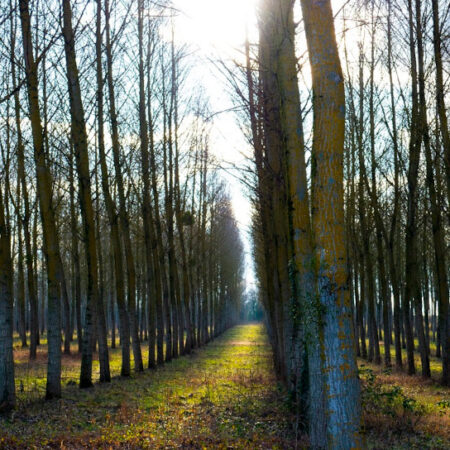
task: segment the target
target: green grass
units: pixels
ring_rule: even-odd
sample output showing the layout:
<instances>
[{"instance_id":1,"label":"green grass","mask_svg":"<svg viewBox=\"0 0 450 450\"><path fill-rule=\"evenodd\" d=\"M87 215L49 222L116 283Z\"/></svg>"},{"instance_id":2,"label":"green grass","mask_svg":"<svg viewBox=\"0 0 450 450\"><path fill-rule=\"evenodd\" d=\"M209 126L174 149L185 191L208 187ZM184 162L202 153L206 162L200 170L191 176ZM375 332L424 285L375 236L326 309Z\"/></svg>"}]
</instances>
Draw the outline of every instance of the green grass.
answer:
<instances>
[{"instance_id":1,"label":"green grass","mask_svg":"<svg viewBox=\"0 0 450 450\"><path fill-rule=\"evenodd\" d=\"M431 345L430 365L431 373L431 379L424 379L421 375L421 369L420 354L415 351L416 375L410 376L406 374L406 351L402 348L403 364L403 370L398 370L394 367L384 368L384 345L380 340L381 366L370 362L358 357L358 364L360 368L371 370L376 377L376 381L384 392L389 392L395 387L400 387L405 397L414 400L414 411L390 411L386 414L382 414L377 406L373 405L364 411L365 430L367 435L367 447L375 449L387 448L392 449L445 449L450 448L450 389L442 386L439 382L442 372L442 361L435 357L435 346ZM395 350L391 346L391 362L395 365Z\"/></svg>"},{"instance_id":2,"label":"green grass","mask_svg":"<svg viewBox=\"0 0 450 450\"><path fill-rule=\"evenodd\" d=\"M45 345L40 347L37 361L29 363L27 349L21 349L19 340L15 341L15 353L19 408L0 423L0 448L208 448L273 448L277 449L305 448L304 441L296 442L292 424L295 420L288 408L288 398L277 382L273 372L271 349L263 325L250 324L235 327L213 342L189 356L179 358L154 371L146 371L126 379L120 378L120 348L111 351L111 370L114 377L111 383L84 390L77 388L80 362L75 343L72 347L73 355L63 357L63 399L49 402L42 401L45 387L46 357ZM359 364L372 370L381 386L379 392L388 392L400 385L405 398L415 399L420 415L401 409L380 413L376 403L385 401L385 394L379 394L365 410L363 431L367 439L367 448L378 449L450 449L450 407L444 402L450 399L450 390L439 385L440 361L432 357L433 380L424 380L419 375L411 377L402 372L368 363L360 359ZM144 343L142 348L144 363L149 352ZM98 378L98 362L94 366L94 379Z\"/></svg>"},{"instance_id":3,"label":"green grass","mask_svg":"<svg viewBox=\"0 0 450 450\"><path fill-rule=\"evenodd\" d=\"M114 378L111 383L84 390L65 384L62 399L45 403L40 400L19 408L11 417L0 423L0 447L23 448L140 448L293 448L294 442L291 426L292 418L288 410L283 392L278 386L273 374L271 350L262 325L250 324L235 327L193 355L179 358L154 371L147 371L128 379ZM79 357L65 358L65 362L72 361L71 366L65 365L65 380L77 382L79 366ZM111 352L111 364L113 371L120 370L120 350ZM18 367L18 381L20 385L22 367Z\"/></svg>"},{"instance_id":4,"label":"green grass","mask_svg":"<svg viewBox=\"0 0 450 450\"><path fill-rule=\"evenodd\" d=\"M22 348L19 337L14 337L14 349L15 369L16 391L19 405L25 406L31 401L39 400L45 396L45 392L47 365L47 341L45 333L40 340L41 344L37 350L37 358L34 362L29 360L29 347ZM71 355L62 355L62 382L63 386L77 384L79 379L80 366L81 362L80 356L77 352L78 348L75 335L75 340L71 343ZM119 377L121 370L121 349L118 347L114 349L109 348L110 360L110 369L112 377ZM99 361L94 354L93 369L93 380L99 379ZM145 363L148 358L148 347L143 343L141 347L142 355ZM132 368L134 363L133 354L130 348Z\"/></svg>"},{"instance_id":5,"label":"green grass","mask_svg":"<svg viewBox=\"0 0 450 450\"><path fill-rule=\"evenodd\" d=\"M435 357L436 351L436 343L430 340L430 366L431 378L435 381L439 381L442 375L442 359ZM421 374L421 361L420 354L418 351L419 345L417 339L415 339L415 348L414 357L416 370L417 374ZM380 339L380 353L382 364L384 363L384 357L385 351L384 346L384 342ZM403 367L406 368L407 366L407 358L406 349L402 348L402 353ZM391 360L391 364L394 365L395 363L395 349L392 344L390 348ZM366 339L366 347L368 352L369 345L369 341L370 340Z\"/></svg>"}]
</instances>

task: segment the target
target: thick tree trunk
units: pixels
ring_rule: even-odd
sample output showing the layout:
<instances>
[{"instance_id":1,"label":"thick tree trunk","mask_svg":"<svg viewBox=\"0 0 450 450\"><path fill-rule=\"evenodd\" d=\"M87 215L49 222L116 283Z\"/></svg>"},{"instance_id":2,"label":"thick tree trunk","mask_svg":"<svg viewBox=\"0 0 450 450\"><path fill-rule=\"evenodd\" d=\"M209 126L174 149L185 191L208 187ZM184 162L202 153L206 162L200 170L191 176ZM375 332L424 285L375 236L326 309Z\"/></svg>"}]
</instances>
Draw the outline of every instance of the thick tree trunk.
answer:
<instances>
[{"instance_id":1,"label":"thick tree trunk","mask_svg":"<svg viewBox=\"0 0 450 450\"><path fill-rule=\"evenodd\" d=\"M276 18L280 13L281 2L268 0L262 3L262 11L260 23L260 74L262 85L262 112L264 133L263 137L267 168L266 176L263 183L267 193L266 201L270 224L266 224L269 233L266 238L268 247L267 252L269 259L266 263L266 268L269 272L268 279L272 282L271 290L273 295L269 298L273 321L273 330L275 335L277 374L282 382L288 383L288 358L287 349L291 343L288 338L289 332L292 328L292 322L288 314L293 293L292 289L293 285L289 276L289 262L292 255L291 234L289 214L290 198L288 175L287 155L283 145L283 139L281 127L281 100L278 85L278 77L281 73L278 68L277 53L277 44L273 40L277 33L278 24Z\"/></svg>"},{"instance_id":2,"label":"thick tree trunk","mask_svg":"<svg viewBox=\"0 0 450 450\"><path fill-rule=\"evenodd\" d=\"M359 433L360 423L359 388L354 341L348 281L344 227L343 184L343 163L345 120L345 99L343 77L336 43L332 11L330 1L301 0L312 73L314 116L312 221L315 240L315 252L318 275L318 298L321 304L323 324L323 362L322 371L325 381L324 389L327 415L322 418L326 425L326 438L319 437L318 447L339 448L362 448L362 439ZM322 428L322 422L312 426Z\"/></svg>"},{"instance_id":3,"label":"thick tree trunk","mask_svg":"<svg viewBox=\"0 0 450 450\"><path fill-rule=\"evenodd\" d=\"M318 323L314 320L302 322L302 316L313 308L314 288L314 277L312 265L312 250L310 217L300 101L298 84L295 49L295 32L292 1L282 1L278 4L271 2L264 2L264 16L260 34L262 78L264 84L267 116L277 122L266 123L266 130L271 138L271 152L278 151L281 163L279 167L281 178L285 180L286 205L290 208L287 217L289 228L289 236L286 243L296 260L292 263L290 279L291 288L290 297L281 307L285 329L284 334L285 369L290 389L294 392L299 413L306 418L308 367L310 372L310 400L309 418L311 424L317 421L316 416L324 413L321 400L322 390L320 363L320 339L310 339L305 343L304 326L308 328L308 335L317 336L319 331L312 326ZM281 263L287 267L290 257ZM308 364L306 364L306 350L308 354ZM279 109L275 106L277 101L280 105ZM280 216L279 220L283 222L284 216ZM311 401L315 398L314 408ZM251 79L247 73L247 78L251 83ZM254 135L258 138L256 129ZM274 141L278 136L279 142ZM272 105L269 99L273 99Z\"/></svg>"}]
</instances>

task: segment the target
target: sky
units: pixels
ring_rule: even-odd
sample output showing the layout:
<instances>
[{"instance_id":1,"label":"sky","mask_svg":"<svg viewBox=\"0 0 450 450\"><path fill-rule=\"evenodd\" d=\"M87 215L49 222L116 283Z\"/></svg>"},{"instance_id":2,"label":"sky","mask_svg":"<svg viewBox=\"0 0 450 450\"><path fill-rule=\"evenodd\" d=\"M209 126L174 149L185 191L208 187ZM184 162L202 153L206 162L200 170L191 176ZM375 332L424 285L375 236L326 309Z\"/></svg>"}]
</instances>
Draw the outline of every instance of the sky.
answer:
<instances>
[{"instance_id":1,"label":"sky","mask_svg":"<svg viewBox=\"0 0 450 450\"><path fill-rule=\"evenodd\" d=\"M215 116L211 139L211 149L224 167L243 167L247 163L244 154L252 154L238 125L235 113L227 112L233 105L230 98L226 81L220 74L212 61L219 59L229 61L239 58L243 48L247 31L251 42L257 42L256 11L259 0L173 0L173 6L178 12L176 20L176 39L184 44L189 44L195 51L196 63L192 70L193 79L201 83L208 95L212 112ZM249 233L251 222L251 205L246 190L237 177L243 174L225 170L221 172L228 183L232 199L235 216L239 224L246 254L246 270L245 277L248 289L255 287L255 278L251 253L251 244ZM334 13L339 10L345 0L332 0ZM299 9L300 2L295 6Z\"/></svg>"},{"instance_id":2,"label":"sky","mask_svg":"<svg viewBox=\"0 0 450 450\"><path fill-rule=\"evenodd\" d=\"M258 0L173 0L174 7L179 11L176 21L176 40L189 45L195 50L195 64L191 73L194 83L198 80L204 88L209 99L211 110L215 117L211 133L211 149L222 167L228 169L221 171L222 177L226 179L232 199L234 213L240 229L245 249L245 278L248 290L255 286L255 278L251 253L251 243L249 235L251 220L251 205L245 188L239 179L243 175L230 167L242 167L247 163L243 154L248 153L250 150L238 125L235 113L227 111L233 107L225 78L220 74L212 61L220 59L229 61L238 57L245 41L247 23L251 37L255 37L255 8Z\"/></svg>"}]
</instances>

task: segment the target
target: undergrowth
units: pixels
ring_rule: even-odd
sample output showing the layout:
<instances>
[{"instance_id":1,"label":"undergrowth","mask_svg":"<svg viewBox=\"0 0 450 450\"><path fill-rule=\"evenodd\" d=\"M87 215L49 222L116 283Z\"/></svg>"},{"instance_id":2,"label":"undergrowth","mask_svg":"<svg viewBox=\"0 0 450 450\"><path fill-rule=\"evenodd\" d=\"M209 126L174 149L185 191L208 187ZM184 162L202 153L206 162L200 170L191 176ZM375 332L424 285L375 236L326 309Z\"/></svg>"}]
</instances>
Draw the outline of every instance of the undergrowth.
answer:
<instances>
[{"instance_id":1,"label":"undergrowth","mask_svg":"<svg viewBox=\"0 0 450 450\"><path fill-rule=\"evenodd\" d=\"M432 383L422 380L416 391L411 387L419 380L394 373L391 369L387 369L361 364L359 370L361 382L361 400L363 412L363 430L367 436L367 447L371 449L446 449L450 448L448 389L441 387L438 391ZM442 396L442 400L437 401L436 395ZM395 381L403 381L400 385Z\"/></svg>"}]
</instances>

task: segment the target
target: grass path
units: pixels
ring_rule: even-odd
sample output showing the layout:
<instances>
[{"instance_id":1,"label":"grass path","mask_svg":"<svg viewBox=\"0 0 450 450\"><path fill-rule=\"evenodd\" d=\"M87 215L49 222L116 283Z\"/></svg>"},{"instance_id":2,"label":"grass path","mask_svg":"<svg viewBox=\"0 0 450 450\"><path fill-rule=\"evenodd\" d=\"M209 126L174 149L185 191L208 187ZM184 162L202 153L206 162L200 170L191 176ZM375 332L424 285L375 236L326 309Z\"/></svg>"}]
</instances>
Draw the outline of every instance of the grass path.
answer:
<instances>
[{"instance_id":1,"label":"grass path","mask_svg":"<svg viewBox=\"0 0 450 450\"><path fill-rule=\"evenodd\" d=\"M115 378L109 385L99 385L87 390L80 390L75 386L66 386L63 391L63 399L46 403L39 401L17 411L6 421L0 422L0 448L194 448L281 448L293 448L294 444L289 425L291 418L273 374L271 351L262 325L250 324L235 327L193 355L180 358L153 372L147 371L130 379Z\"/></svg>"},{"instance_id":2,"label":"grass path","mask_svg":"<svg viewBox=\"0 0 450 450\"><path fill-rule=\"evenodd\" d=\"M78 377L80 361L78 355L64 356L64 386L62 399L46 403L41 400L28 400L42 398L45 378L46 346L41 346L38 360L32 364L27 363L26 350L15 350L19 408L7 419L0 419L0 449L92 448L107 449L174 449L301 449L303 440L296 443L291 424L294 420L288 408L284 392L278 385L273 372L271 348L262 324L248 324L235 327L191 356L182 357L154 371L148 371L127 379L116 377L108 385L96 385L93 389L81 390L75 385ZM366 449L450 449L450 389L441 386L433 380L423 380L419 375L413 377L359 360L363 382L364 424L363 430L366 436ZM120 371L120 349L111 351L111 363L113 374ZM367 385L368 375L376 380L373 385ZM144 360L147 350L143 344ZM26 388L20 393L20 385Z\"/></svg>"}]
</instances>

